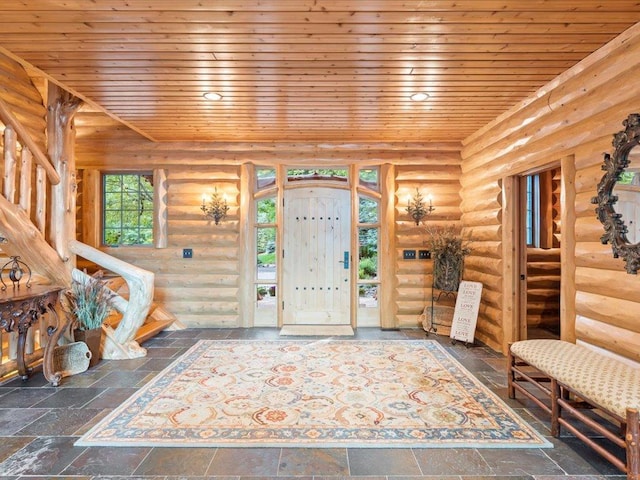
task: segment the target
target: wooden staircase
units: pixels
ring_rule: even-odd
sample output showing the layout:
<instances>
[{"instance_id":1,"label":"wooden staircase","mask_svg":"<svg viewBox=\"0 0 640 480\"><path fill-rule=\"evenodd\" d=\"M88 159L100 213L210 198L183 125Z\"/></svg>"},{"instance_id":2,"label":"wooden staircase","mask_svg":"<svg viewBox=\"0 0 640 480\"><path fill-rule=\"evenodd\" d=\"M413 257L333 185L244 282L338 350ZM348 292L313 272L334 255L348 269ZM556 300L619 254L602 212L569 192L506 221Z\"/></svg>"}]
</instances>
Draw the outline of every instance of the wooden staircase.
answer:
<instances>
[{"instance_id":1,"label":"wooden staircase","mask_svg":"<svg viewBox=\"0 0 640 480\"><path fill-rule=\"evenodd\" d=\"M6 78L18 78L22 74L20 93L15 90L15 84L4 84L5 77L0 74L0 130L3 159L0 178L0 261L6 256L19 256L39 278L41 282L68 288L74 278L81 278L86 274L74 267L78 257L119 275L119 280L114 280L115 293L111 304L118 313L104 327L107 337L103 346L103 358L133 358L146 355L146 351L137 343L150 338L166 328L184 328L171 313L153 301L154 274L118 259L75 239L76 217L75 198L76 194L75 163L73 157L74 130L72 118L81 101L53 85L49 84L47 106L43 105L40 93L33 87L26 95L28 79L18 64L12 66L12 75ZM15 352L16 334L0 331L0 377L15 369ZM41 358L49 338L47 323L42 323L28 331L32 338L27 350L30 360ZM7 67L0 61L0 73ZM25 117L30 124L22 123Z\"/></svg>"},{"instance_id":2,"label":"wooden staircase","mask_svg":"<svg viewBox=\"0 0 640 480\"><path fill-rule=\"evenodd\" d=\"M177 329L181 327L175 316L158 303L153 302L145 321L138 329L135 335L135 342L142 343L153 337L162 331L168 329ZM111 274L105 274L103 278L107 287L120 296L128 300L129 296L128 284L122 277ZM113 310L107 319L105 323L108 328L116 330L123 316L119 311Z\"/></svg>"}]
</instances>

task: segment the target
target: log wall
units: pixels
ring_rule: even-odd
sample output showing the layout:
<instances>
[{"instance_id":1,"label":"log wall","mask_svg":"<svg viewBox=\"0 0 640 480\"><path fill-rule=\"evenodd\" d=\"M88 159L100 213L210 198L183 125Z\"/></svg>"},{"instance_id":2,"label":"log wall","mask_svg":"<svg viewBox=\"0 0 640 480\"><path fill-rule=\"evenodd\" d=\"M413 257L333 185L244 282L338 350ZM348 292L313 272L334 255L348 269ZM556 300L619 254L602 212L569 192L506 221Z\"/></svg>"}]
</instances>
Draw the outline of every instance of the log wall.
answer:
<instances>
[{"instance_id":1,"label":"log wall","mask_svg":"<svg viewBox=\"0 0 640 480\"><path fill-rule=\"evenodd\" d=\"M240 196L243 166L249 163L270 166L283 165L394 165L395 176L390 183L395 190L389 196L395 200L392 223L395 227L393 271L381 281L392 293L391 309L393 317L386 320L385 327L416 327L430 292L432 261L402 261L402 249L424 249L425 228L412 223L405 211L407 194L419 187L425 195L431 192L436 209L429 222L443 224L459 220L460 144L396 144L329 146L298 144L275 145L259 144L152 143L101 115L82 111L76 118L78 141L76 149L78 167L84 171L82 177L86 179L88 172L162 169L166 170L168 237L167 248L131 247L104 248L107 253L154 272L156 276L156 299L186 325L213 327L244 325L239 299L241 290L254 280L242 276L242 236ZM205 221L199 208L203 193L212 192L214 185L227 196L231 209L227 218L221 225L215 226ZM182 259L182 248L193 248L193 260ZM83 231L95 231L86 225L87 217L96 216L89 211L83 214ZM91 195L85 194L85 203Z\"/></svg>"},{"instance_id":2,"label":"log wall","mask_svg":"<svg viewBox=\"0 0 640 480\"><path fill-rule=\"evenodd\" d=\"M46 109L41 93L20 64L9 58L0 54L0 99L5 102L9 110L24 127L41 151L46 152ZM24 161L19 161L20 151L16 153L16 167L15 172L4 172L4 162L0 162L0 191L10 191L21 192L17 182L21 175L21 170L27 165ZM36 162L28 162L28 167L31 171L26 178L36 179ZM33 221L36 222L38 213L35 208L27 209ZM0 151L4 151L5 136L0 134ZM0 120L0 131L5 132L4 126ZM4 185L9 181L13 185ZM35 202L35 197L29 201ZM18 144L19 150L23 148ZM22 193L26 193L23 188Z\"/></svg>"},{"instance_id":3,"label":"log wall","mask_svg":"<svg viewBox=\"0 0 640 480\"><path fill-rule=\"evenodd\" d=\"M7 103L10 110L27 130L41 151L46 152L45 140L46 120L46 110L41 93L36 87L22 66L10 58L0 54L0 98Z\"/></svg>"},{"instance_id":4,"label":"log wall","mask_svg":"<svg viewBox=\"0 0 640 480\"><path fill-rule=\"evenodd\" d=\"M239 223L240 165L219 165L213 156L208 164L201 159L201 153L167 147L163 153L154 152L154 144L111 125L126 142L113 145L95 129L90 141L78 143L77 162L85 177L99 178L100 171L114 172L131 171L134 164L134 171L164 171L163 184L166 189L167 221L166 244L161 248L145 246L100 247L103 251L127 262L155 273L155 301L160 303L187 326L237 327L241 325L239 301L240 273L240 236ZM208 198L215 188L227 199L230 209L224 221L217 225L205 218L200 208L203 194ZM88 229L87 220L95 210L96 197L100 195L99 181L93 191L89 194L85 184L83 208L84 235L91 232L86 240L100 246L99 225ZM183 248L193 249L193 259L183 259ZM122 148L125 144L129 146L138 145L132 150ZM139 160L131 162L132 151ZM80 127L80 132L87 132L87 127Z\"/></svg>"},{"instance_id":5,"label":"log wall","mask_svg":"<svg viewBox=\"0 0 640 480\"><path fill-rule=\"evenodd\" d=\"M480 265L470 271L472 279L489 280L497 285L488 287L494 296L499 296L500 273L508 270L497 266L509 252L502 252L507 233L498 233L506 206L499 185L510 177L553 163L563 162L565 171L574 169L563 188L567 198L573 198L575 186L575 204L566 206L572 224L563 226L563 293L576 291L562 300L565 305L562 318L563 337L599 347L624 357L640 360L640 323L636 314L640 309L640 290L637 276L625 274L622 260L612 258L610 246L599 243L602 230L589 199L596 194L596 185L603 173L600 169L604 152L612 152L611 142L614 133L623 129L622 122L631 113L640 111L640 84L637 80L640 54L640 23L627 31L499 118L465 140L462 152L462 173L463 223L467 231L491 229L497 234L485 241L487 249L475 248L468 263ZM483 297L483 311L479 319L477 337L495 348L505 351L507 342L513 340L513 325L508 325L505 298L491 304ZM573 158L571 165L566 163L567 158Z\"/></svg>"},{"instance_id":6,"label":"log wall","mask_svg":"<svg viewBox=\"0 0 640 480\"><path fill-rule=\"evenodd\" d=\"M427 167L401 166L396 169L395 258L396 258L394 299L397 316L397 327L415 327L419 322L425 306L431 304L431 287L433 279L433 260L413 259L404 259L403 251L410 250L428 249L426 242L429 228L435 228L458 223L460 219L460 166L458 162L447 165L442 165ZM407 200L415 195L417 187L425 199L430 195L435 209L420 225L416 225L406 212Z\"/></svg>"}]
</instances>

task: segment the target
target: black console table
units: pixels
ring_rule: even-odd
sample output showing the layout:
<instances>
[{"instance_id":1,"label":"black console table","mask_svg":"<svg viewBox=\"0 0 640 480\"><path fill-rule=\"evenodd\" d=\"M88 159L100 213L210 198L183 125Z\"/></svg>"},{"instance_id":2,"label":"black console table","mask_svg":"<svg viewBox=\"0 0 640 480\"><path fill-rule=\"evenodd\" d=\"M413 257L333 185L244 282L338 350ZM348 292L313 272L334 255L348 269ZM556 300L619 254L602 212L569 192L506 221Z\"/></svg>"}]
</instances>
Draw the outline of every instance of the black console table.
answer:
<instances>
[{"instance_id":1,"label":"black console table","mask_svg":"<svg viewBox=\"0 0 640 480\"><path fill-rule=\"evenodd\" d=\"M18 332L17 359L18 372L23 380L27 380L32 370L25 363L25 346L27 333L30 327L38 321L42 315L48 312L53 316L55 323L47 328L49 338L44 350L43 363L43 372L46 379L54 386L58 386L62 377L61 372L54 372L53 363L54 350L60 337L66 328L68 320L62 325L55 309L62 287L47 285L34 285L28 288L25 286L10 288L0 292L0 330L4 329L7 333Z\"/></svg>"}]
</instances>

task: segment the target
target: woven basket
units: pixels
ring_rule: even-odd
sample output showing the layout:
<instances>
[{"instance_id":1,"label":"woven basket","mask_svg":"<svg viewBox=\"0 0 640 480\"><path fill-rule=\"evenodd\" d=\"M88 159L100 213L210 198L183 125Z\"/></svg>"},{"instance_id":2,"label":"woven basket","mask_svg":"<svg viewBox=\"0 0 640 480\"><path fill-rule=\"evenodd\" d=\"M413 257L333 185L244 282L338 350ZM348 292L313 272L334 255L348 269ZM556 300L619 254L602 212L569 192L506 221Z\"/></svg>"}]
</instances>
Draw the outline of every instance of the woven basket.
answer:
<instances>
[{"instance_id":1,"label":"woven basket","mask_svg":"<svg viewBox=\"0 0 640 480\"><path fill-rule=\"evenodd\" d=\"M88 369L91 357L91 353L84 342L75 342L69 344L55 347L53 355L53 368L54 372L60 372L63 377L69 376L84 372Z\"/></svg>"},{"instance_id":2,"label":"woven basket","mask_svg":"<svg viewBox=\"0 0 640 480\"><path fill-rule=\"evenodd\" d=\"M430 306L425 307L423 314L421 316L422 326L425 331L439 331L442 327L441 333L448 333L451 327L454 313L454 307L446 305L437 305L432 307Z\"/></svg>"}]
</instances>

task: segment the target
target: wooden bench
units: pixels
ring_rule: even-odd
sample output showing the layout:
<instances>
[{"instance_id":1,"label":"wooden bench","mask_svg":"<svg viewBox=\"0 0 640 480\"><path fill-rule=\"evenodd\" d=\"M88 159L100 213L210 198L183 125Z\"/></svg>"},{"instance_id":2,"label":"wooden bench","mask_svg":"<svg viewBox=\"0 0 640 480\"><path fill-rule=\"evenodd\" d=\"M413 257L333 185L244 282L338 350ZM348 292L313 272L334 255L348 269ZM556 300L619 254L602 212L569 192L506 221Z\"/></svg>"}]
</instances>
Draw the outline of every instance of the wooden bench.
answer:
<instances>
[{"instance_id":1,"label":"wooden bench","mask_svg":"<svg viewBox=\"0 0 640 480\"><path fill-rule=\"evenodd\" d=\"M626 474L629 480L640 480L640 422L639 418L640 402L640 369L611 358L586 347L559 340L526 340L513 343L509 349L508 393L510 398L514 399L517 390L549 414L551 418L551 435L559 437L561 425ZM626 462L622 461L616 454L594 440L578 428L577 423L585 425L592 431L603 436L626 453ZM594 409L598 414L587 415L584 411L584 407ZM526 385L532 385L545 395L535 395L535 389L528 389Z\"/></svg>"}]
</instances>

